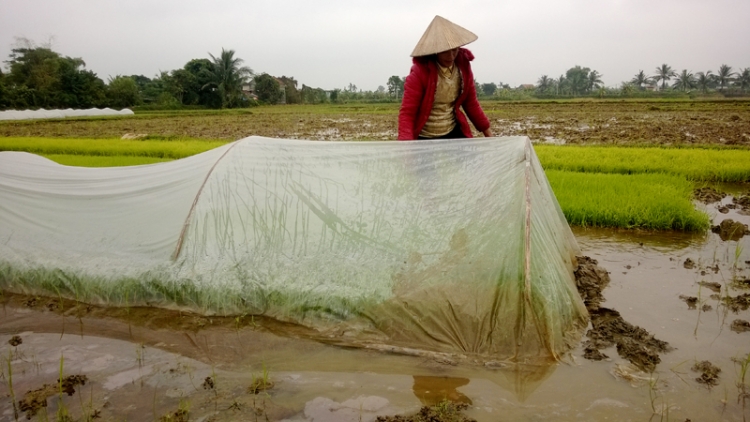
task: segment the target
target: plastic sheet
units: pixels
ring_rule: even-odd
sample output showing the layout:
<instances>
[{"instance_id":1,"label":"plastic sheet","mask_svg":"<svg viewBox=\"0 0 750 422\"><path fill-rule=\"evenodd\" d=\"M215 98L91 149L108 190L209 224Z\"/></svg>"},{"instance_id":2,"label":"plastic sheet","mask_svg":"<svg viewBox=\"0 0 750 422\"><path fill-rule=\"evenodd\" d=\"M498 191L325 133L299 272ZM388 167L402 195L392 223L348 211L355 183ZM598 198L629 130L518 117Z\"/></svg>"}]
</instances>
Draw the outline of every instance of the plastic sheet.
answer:
<instances>
[{"instance_id":1,"label":"plastic sheet","mask_svg":"<svg viewBox=\"0 0 750 422\"><path fill-rule=\"evenodd\" d=\"M0 152L0 287L13 291L62 295L84 301L121 306L143 305L186 308L209 314L256 314L305 325L338 343L383 345L485 356L495 359L557 358L577 342L589 318L574 285L573 272L578 248L527 138L517 137L401 142L320 142L250 137L190 158L152 165L114 168L80 168L61 166L30 153Z\"/></svg>"}]
</instances>

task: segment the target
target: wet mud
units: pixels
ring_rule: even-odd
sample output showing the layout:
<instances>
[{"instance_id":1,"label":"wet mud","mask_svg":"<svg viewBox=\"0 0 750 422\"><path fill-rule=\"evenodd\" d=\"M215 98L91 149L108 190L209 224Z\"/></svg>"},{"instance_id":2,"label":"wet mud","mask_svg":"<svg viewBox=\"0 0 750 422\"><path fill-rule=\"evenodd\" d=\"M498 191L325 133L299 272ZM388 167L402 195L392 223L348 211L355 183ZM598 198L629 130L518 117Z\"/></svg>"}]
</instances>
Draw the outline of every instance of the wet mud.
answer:
<instances>
[{"instance_id":1,"label":"wet mud","mask_svg":"<svg viewBox=\"0 0 750 422\"><path fill-rule=\"evenodd\" d=\"M734 313L736 313L750 309L750 293L740 294L742 295L732 296L728 295L720 298L721 300L727 307L730 310Z\"/></svg>"},{"instance_id":2,"label":"wet mud","mask_svg":"<svg viewBox=\"0 0 750 422\"><path fill-rule=\"evenodd\" d=\"M698 372L701 374L696 379L697 382L705 385L708 387L712 387L718 385L719 381L719 374L721 371L720 367L714 366L710 361L702 361L694 364L691 369L694 372Z\"/></svg>"},{"instance_id":3,"label":"wet mud","mask_svg":"<svg viewBox=\"0 0 750 422\"><path fill-rule=\"evenodd\" d=\"M734 241L740 240L744 236L750 234L750 229L748 229L748 225L731 219L725 219L720 224L711 226L711 231L718 234L722 240L727 241L731 240Z\"/></svg>"},{"instance_id":4,"label":"wet mud","mask_svg":"<svg viewBox=\"0 0 750 422\"><path fill-rule=\"evenodd\" d=\"M736 289L750 289L750 278L746 277L739 277L734 280L733 279L732 286Z\"/></svg>"},{"instance_id":5,"label":"wet mud","mask_svg":"<svg viewBox=\"0 0 750 422\"><path fill-rule=\"evenodd\" d=\"M733 208L739 210L738 213L742 215L750 215L750 190L749 192L734 197L732 201Z\"/></svg>"},{"instance_id":6,"label":"wet mud","mask_svg":"<svg viewBox=\"0 0 750 422\"><path fill-rule=\"evenodd\" d=\"M705 204L710 204L722 201L728 194L719 191L712 187L704 187L693 190L693 198Z\"/></svg>"},{"instance_id":7,"label":"wet mud","mask_svg":"<svg viewBox=\"0 0 750 422\"><path fill-rule=\"evenodd\" d=\"M468 405L464 403L454 403L450 401L445 401L434 406L425 406L421 408L419 412L413 415L405 416L398 415L394 416L380 416L376 418L377 422L476 422L476 420L465 416L461 413L467 409Z\"/></svg>"},{"instance_id":8,"label":"wet mud","mask_svg":"<svg viewBox=\"0 0 750 422\"><path fill-rule=\"evenodd\" d=\"M46 408L48 405L47 401L49 397L56 395L62 395L64 392L67 396L71 396L76 392L75 388L79 385L85 385L87 381L87 375L70 375L59 380L53 384L45 384L41 387L33 390L27 391L18 403L19 410L26 413L26 419L30 419L35 416L42 408Z\"/></svg>"},{"instance_id":9,"label":"wet mud","mask_svg":"<svg viewBox=\"0 0 750 422\"><path fill-rule=\"evenodd\" d=\"M548 142L576 144L641 145L750 145L750 109L747 101L557 101L505 102L483 101L483 108L491 123L492 132L499 136L527 135L533 142ZM397 116L400 103L384 104L352 104L309 106L273 106L219 113L186 110L174 113L139 113L127 118L58 120L26 122L0 122L0 136L83 137L118 137L134 133L155 136L235 140L253 135L284 138L322 140L394 140L397 136Z\"/></svg>"},{"instance_id":10,"label":"wet mud","mask_svg":"<svg viewBox=\"0 0 750 422\"><path fill-rule=\"evenodd\" d=\"M619 312L613 309L601 307L600 303L604 301L602 291L609 283L610 279L607 271L598 266L598 262L588 257L579 257L578 266L575 272L577 285L591 318L591 329L585 334L588 340L584 341L584 358L594 360L602 360L610 357L601 351L615 345L618 354L640 369L651 373L661 361L659 354L673 350L667 342L657 339L645 329L629 323L623 319Z\"/></svg>"},{"instance_id":11,"label":"wet mud","mask_svg":"<svg viewBox=\"0 0 750 422\"><path fill-rule=\"evenodd\" d=\"M696 309L696 306L698 302L698 298L695 296L689 296L681 295L680 294L679 299L683 301L688 305L688 309Z\"/></svg>"},{"instance_id":12,"label":"wet mud","mask_svg":"<svg viewBox=\"0 0 750 422\"><path fill-rule=\"evenodd\" d=\"M738 333L745 332L750 332L750 322L740 319L735 319L732 323L730 327L731 330Z\"/></svg>"},{"instance_id":13,"label":"wet mud","mask_svg":"<svg viewBox=\"0 0 750 422\"><path fill-rule=\"evenodd\" d=\"M710 290L713 292L718 293L720 292L722 287L720 283L716 282L699 281L697 284Z\"/></svg>"}]
</instances>

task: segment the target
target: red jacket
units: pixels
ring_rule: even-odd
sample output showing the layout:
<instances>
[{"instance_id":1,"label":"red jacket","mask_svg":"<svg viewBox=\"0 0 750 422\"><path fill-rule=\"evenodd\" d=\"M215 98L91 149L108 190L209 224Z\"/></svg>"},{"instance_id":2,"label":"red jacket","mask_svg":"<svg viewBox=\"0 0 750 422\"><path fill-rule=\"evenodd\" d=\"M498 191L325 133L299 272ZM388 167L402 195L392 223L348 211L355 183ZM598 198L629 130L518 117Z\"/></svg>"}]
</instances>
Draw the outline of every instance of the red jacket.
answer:
<instances>
[{"instance_id":1,"label":"red jacket","mask_svg":"<svg viewBox=\"0 0 750 422\"><path fill-rule=\"evenodd\" d=\"M399 113L398 128L398 140L415 140L422 130L431 112L435 96L438 77L438 68L434 56L413 57L413 65L410 72L405 81L403 98ZM455 111L456 119L464 135L469 139L473 136L465 114L459 110L461 106L478 131L483 132L489 128L490 124L477 99L473 75L470 64L474 57L468 49L460 48L454 63L461 73L462 81L462 86L455 104Z\"/></svg>"}]
</instances>

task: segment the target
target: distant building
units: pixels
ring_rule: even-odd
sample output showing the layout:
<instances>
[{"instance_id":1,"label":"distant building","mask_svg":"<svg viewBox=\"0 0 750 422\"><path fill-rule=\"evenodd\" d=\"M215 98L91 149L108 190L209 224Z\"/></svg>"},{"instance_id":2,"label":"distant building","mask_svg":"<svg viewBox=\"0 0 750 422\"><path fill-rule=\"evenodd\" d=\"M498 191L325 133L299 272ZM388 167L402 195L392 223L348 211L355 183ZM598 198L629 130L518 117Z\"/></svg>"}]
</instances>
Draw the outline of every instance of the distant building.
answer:
<instances>
[{"instance_id":1,"label":"distant building","mask_svg":"<svg viewBox=\"0 0 750 422\"><path fill-rule=\"evenodd\" d=\"M249 99L255 100L259 99L255 93L255 82L252 78L248 83L243 85L242 88L242 92L245 97Z\"/></svg>"},{"instance_id":2,"label":"distant building","mask_svg":"<svg viewBox=\"0 0 750 422\"><path fill-rule=\"evenodd\" d=\"M520 90L533 90L537 87L533 84L522 84L517 88Z\"/></svg>"},{"instance_id":3,"label":"distant building","mask_svg":"<svg viewBox=\"0 0 750 422\"><path fill-rule=\"evenodd\" d=\"M242 91L246 98L256 100L258 100L258 97L255 91L256 84L254 79L251 79L250 81L242 86ZM276 104L286 104L286 89L285 85L281 79L275 77L273 78L279 86L282 95L279 100Z\"/></svg>"}]
</instances>

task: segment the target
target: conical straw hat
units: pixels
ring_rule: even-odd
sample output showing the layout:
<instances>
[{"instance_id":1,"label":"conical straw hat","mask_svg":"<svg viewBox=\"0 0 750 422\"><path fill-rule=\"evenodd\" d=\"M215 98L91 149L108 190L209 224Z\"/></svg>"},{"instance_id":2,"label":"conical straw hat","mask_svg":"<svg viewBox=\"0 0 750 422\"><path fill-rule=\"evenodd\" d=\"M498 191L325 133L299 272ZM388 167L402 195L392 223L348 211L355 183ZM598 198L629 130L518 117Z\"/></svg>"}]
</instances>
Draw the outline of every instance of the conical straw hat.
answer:
<instances>
[{"instance_id":1,"label":"conical straw hat","mask_svg":"<svg viewBox=\"0 0 750 422\"><path fill-rule=\"evenodd\" d=\"M446 19L436 15L424 33L411 54L411 57L425 56L445 51L468 44L476 40L478 36L464 28L451 22Z\"/></svg>"}]
</instances>

